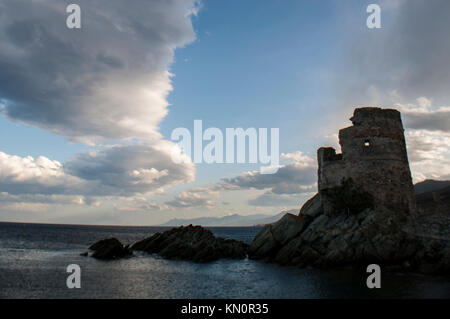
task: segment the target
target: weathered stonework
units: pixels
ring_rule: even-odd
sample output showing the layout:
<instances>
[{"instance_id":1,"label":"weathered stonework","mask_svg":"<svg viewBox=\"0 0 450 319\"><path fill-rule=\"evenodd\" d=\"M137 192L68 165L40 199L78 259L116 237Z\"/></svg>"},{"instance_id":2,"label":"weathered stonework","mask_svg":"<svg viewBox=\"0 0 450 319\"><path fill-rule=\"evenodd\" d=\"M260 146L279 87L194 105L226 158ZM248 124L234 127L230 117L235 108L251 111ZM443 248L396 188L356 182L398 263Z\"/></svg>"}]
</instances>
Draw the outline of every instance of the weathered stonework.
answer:
<instances>
[{"instance_id":1,"label":"weathered stonework","mask_svg":"<svg viewBox=\"0 0 450 319\"><path fill-rule=\"evenodd\" d=\"M345 209L345 205L336 203L336 197L332 195L337 191L352 193L355 198L348 200L355 200L360 202L361 210L366 208L387 209L399 214L415 213L414 192L408 160L404 135L404 131L400 114L397 110L372 107L356 108L351 119L353 126L339 130L339 141L343 154L337 154L333 148L319 148L318 153L318 188L326 214L338 213ZM347 208L348 214L352 212Z\"/></svg>"}]
</instances>

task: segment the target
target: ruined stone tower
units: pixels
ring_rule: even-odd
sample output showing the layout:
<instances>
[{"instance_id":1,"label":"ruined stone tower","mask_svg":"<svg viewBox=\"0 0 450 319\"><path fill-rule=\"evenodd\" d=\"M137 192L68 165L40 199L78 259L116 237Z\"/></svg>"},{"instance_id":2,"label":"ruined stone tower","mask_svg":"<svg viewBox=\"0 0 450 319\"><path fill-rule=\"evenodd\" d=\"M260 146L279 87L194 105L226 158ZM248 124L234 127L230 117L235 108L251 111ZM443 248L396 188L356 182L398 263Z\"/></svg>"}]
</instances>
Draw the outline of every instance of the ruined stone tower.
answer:
<instances>
[{"instance_id":1,"label":"ruined stone tower","mask_svg":"<svg viewBox=\"0 0 450 319\"><path fill-rule=\"evenodd\" d=\"M340 155L332 148L319 148L318 153L318 187L325 213L330 214L343 212L356 213L366 208L382 209L401 214L406 214L414 212L414 192L407 155L404 133L400 112L393 109L383 109L375 107L356 108L351 119L353 126L339 130L339 141L342 151Z\"/></svg>"}]
</instances>

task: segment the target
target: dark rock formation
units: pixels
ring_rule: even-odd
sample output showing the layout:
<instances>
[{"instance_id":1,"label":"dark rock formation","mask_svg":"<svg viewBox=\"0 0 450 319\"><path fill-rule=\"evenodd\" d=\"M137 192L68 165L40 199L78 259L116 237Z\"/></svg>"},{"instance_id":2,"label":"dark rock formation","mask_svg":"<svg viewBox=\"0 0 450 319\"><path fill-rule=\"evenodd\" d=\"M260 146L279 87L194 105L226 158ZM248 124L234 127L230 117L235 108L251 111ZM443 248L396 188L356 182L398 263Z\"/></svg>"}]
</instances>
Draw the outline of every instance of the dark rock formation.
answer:
<instances>
[{"instance_id":1,"label":"dark rock formation","mask_svg":"<svg viewBox=\"0 0 450 319\"><path fill-rule=\"evenodd\" d=\"M121 242L115 238L111 238L107 239L104 239L97 242L90 246L89 249L94 251L92 257L99 259L116 259L126 257L132 255L132 251L127 246L123 246Z\"/></svg>"},{"instance_id":2,"label":"dark rock formation","mask_svg":"<svg viewBox=\"0 0 450 319\"><path fill-rule=\"evenodd\" d=\"M147 238L132 245L132 249L138 251L144 251L150 253L156 253L166 258L173 259L179 259L188 260L196 262L208 262L223 258L240 259L246 257L248 245L242 242L232 239L216 238L210 231L199 226L194 226L190 225L185 227L177 227L161 233L157 233Z\"/></svg>"},{"instance_id":3,"label":"dark rock formation","mask_svg":"<svg viewBox=\"0 0 450 319\"><path fill-rule=\"evenodd\" d=\"M399 111L376 108L356 109L352 119L354 126L341 130L339 135L343 154L337 154L333 148L321 148L318 152L319 169L318 174L318 183L319 193L303 205L298 216L288 214L272 225L265 226L252 242L249 249L249 256L252 258L299 266L330 267L366 265L372 263L383 265L398 265L413 270L432 273L450 273L450 249L448 237L439 238L435 236L431 239L418 232L420 220L416 208L414 193L407 157L402 124ZM434 199L445 197L437 194Z\"/></svg>"},{"instance_id":4,"label":"dark rock formation","mask_svg":"<svg viewBox=\"0 0 450 319\"><path fill-rule=\"evenodd\" d=\"M250 258L263 259L280 263L301 266L330 267L375 263L401 264L412 259L421 246L419 241L406 233L401 227L402 223L397 220L392 212L380 212L370 209L366 209L356 214L345 214L327 215L320 207L320 196L315 196L309 204L309 209L302 209L302 213L298 216L295 222L286 220L285 223L292 224L283 226L284 230L292 227L299 231L294 235L285 237L283 243L274 239L281 236L282 229L274 226L286 219L287 215L274 225L265 227L273 230L269 234L263 230L256 236L250 247L249 251ZM268 252L262 248L265 247L274 247Z\"/></svg>"},{"instance_id":5,"label":"dark rock formation","mask_svg":"<svg viewBox=\"0 0 450 319\"><path fill-rule=\"evenodd\" d=\"M280 220L275 223L266 225L264 227L257 235L254 239L250 248L249 249L249 256L265 258L269 260L275 256L279 250L291 240L300 234L306 224L306 220L293 214L287 213Z\"/></svg>"},{"instance_id":6,"label":"dark rock formation","mask_svg":"<svg viewBox=\"0 0 450 319\"><path fill-rule=\"evenodd\" d=\"M418 216L423 216L431 214L440 213L445 215L450 216L450 186L448 186L443 188L427 192L421 193L416 196Z\"/></svg>"},{"instance_id":7,"label":"dark rock formation","mask_svg":"<svg viewBox=\"0 0 450 319\"><path fill-rule=\"evenodd\" d=\"M450 186L441 188L437 187L430 191L421 193L416 196L418 215L416 219L416 234L422 239L425 249L419 254L418 259L423 260L420 264L420 270L423 272L437 273L442 272L449 272L450 266ZM444 186L448 181L439 184Z\"/></svg>"},{"instance_id":8,"label":"dark rock formation","mask_svg":"<svg viewBox=\"0 0 450 319\"><path fill-rule=\"evenodd\" d=\"M232 239L227 239L215 237L212 232L200 226L190 226L173 228L164 232L155 234L130 246L124 246L115 238L101 240L90 246L89 249L94 251L91 256L100 259L115 259L130 256L136 251L143 251L149 253L155 253L169 259L175 259L190 260L196 262L208 262L223 258L238 259L247 257L248 244ZM87 256L87 253L83 253L82 256Z\"/></svg>"}]
</instances>

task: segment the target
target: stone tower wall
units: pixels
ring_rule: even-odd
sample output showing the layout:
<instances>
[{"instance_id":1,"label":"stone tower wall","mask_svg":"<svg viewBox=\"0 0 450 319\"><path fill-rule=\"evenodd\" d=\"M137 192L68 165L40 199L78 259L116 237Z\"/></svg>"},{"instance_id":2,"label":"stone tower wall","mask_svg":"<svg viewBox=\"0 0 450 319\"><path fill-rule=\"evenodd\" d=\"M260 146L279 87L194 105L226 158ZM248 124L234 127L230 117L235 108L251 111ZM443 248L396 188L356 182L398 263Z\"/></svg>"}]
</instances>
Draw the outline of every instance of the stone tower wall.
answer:
<instances>
[{"instance_id":1,"label":"stone tower wall","mask_svg":"<svg viewBox=\"0 0 450 319\"><path fill-rule=\"evenodd\" d=\"M406 213L414 211L414 193L410 170L408 161L403 127L400 114L397 110L371 107L356 108L351 119L353 125L339 131L339 141L343 154L337 154L333 148L319 148L318 153L318 162L319 166L318 177L319 192L322 196L326 213L336 210L328 195L330 189L341 186L344 180L352 179L354 188L360 191L369 193L373 198L375 207L384 208L398 212Z\"/></svg>"}]
</instances>

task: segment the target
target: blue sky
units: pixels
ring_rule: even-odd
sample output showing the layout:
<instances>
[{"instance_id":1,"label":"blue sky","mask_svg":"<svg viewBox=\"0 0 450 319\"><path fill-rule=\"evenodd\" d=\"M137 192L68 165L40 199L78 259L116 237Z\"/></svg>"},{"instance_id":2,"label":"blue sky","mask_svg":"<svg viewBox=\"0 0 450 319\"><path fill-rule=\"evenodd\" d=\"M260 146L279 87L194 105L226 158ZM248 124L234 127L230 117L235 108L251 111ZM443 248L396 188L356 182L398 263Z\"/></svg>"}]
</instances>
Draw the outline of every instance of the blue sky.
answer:
<instances>
[{"instance_id":1,"label":"blue sky","mask_svg":"<svg viewBox=\"0 0 450 319\"><path fill-rule=\"evenodd\" d=\"M449 6L445 1L380 1L382 29L368 29L366 7L371 1L193 1L126 1L80 0L82 27L79 31L65 28L65 2L43 1L39 3L0 0L0 100L2 107L0 122L0 221L148 225L162 223L170 219L233 214L275 214L284 209L296 209L316 191L316 149L323 145L337 146L337 130L348 125L353 108L360 105L394 107L402 111L412 172L415 180L450 178L449 151L450 138L449 65L447 57L450 52L449 23L445 13ZM171 131L180 126L191 130L196 119L202 119L204 128L280 128L281 169L270 177L257 174L260 164L194 164L176 165L168 159L174 144L170 140Z\"/></svg>"},{"instance_id":2,"label":"blue sky","mask_svg":"<svg viewBox=\"0 0 450 319\"><path fill-rule=\"evenodd\" d=\"M289 1L270 1L260 6L257 1L235 2L210 1L203 4L198 16L192 20L197 33L197 40L192 44L176 51L176 59L170 71L176 75L173 80L174 90L170 96L171 111L162 124L162 132L168 139L173 128L180 127L192 128L194 119L202 119L205 127L215 126L223 129L227 127L281 127L281 147L284 152L296 151L300 147L309 149L314 154L316 141L311 141L315 134L312 129L320 123L321 99L326 89L321 84L329 67L336 63L336 54L339 49L339 14L336 14L334 2L313 4L313 2ZM214 167L208 170L208 175L212 173L217 176L222 173ZM234 165L225 169L235 173L242 169ZM240 10L231 10L237 6Z\"/></svg>"}]
</instances>

